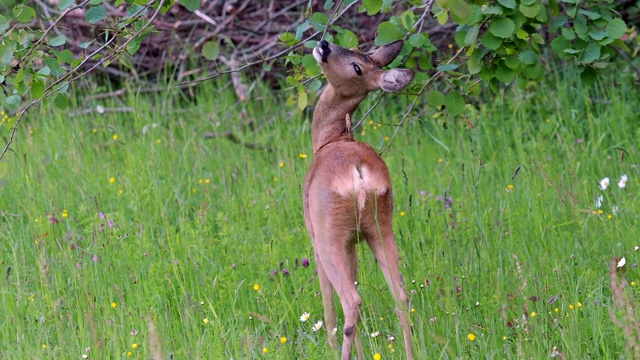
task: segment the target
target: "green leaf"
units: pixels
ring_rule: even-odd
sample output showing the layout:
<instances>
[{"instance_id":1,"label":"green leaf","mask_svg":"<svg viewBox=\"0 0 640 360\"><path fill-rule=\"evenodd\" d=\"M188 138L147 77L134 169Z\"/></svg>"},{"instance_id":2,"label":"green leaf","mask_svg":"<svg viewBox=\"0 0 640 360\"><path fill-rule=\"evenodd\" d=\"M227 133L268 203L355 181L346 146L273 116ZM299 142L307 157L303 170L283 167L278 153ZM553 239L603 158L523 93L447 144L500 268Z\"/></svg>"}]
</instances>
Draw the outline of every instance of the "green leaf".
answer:
<instances>
[{"instance_id":1,"label":"green leaf","mask_svg":"<svg viewBox=\"0 0 640 360\"><path fill-rule=\"evenodd\" d=\"M13 60L14 53L16 49L16 45L14 42L8 41L7 40L6 45L0 45L0 65L10 65Z\"/></svg>"},{"instance_id":2,"label":"green leaf","mask_svg":"<svg viewBox=\"0 0 640 360\"><path fill-rule=\"evenodd\" d=\"M308 97L304 87L300 87L299 90L298 103L298 107L301 111L305 109L308 103Z\"/></svg>"},{"instance_id":3,"label":"green leaf","mask_svg":"<svg viewBox=\"0 0 640 360\"><path fill-rule=\"evenodd\" d=\"M422 34L421 34L415 33L417 34L412 34L410 35L408 40L409 44L413 46L415 48L419 48L423 47L428 39Z\"/></svg>"},{"instance_id":4,"label":"green leaf","mask_svg":"<svg viewBox=\"0 0 640 360\"><path fill-rule=\"evenodd\" d=\"M513 55L509 55L505 57L504 62L505 60L505 65L511 69L517 69L520 65L520 60L517 56Z\"/></svg>"},{"instance_id":5,"label":"green leaf","mask_svg":"<svg viewBox=\"0 0 640 360\"><path fill-rule=\"evenodd\" d=\"M606 36L607 38L607 32L604 30L600 30L592 27L588 34L593 39L597 41L604 39Z\"/></svg>"},{"instance_id":6,"label":"green leaf","mask_svg":"<svg viewBox=\"0 0 640 360\"><path fill-rule=\"evenodd\" d=\"M21 101L21 97L17 95L11 95L6 98L5 101L6 104L12 107L19 105Z\"/></svg>"},{"instance_id":7,"label":"green leaf","mask_svg":"<svg viewBox=\"0 0 640 360\"><path fill-rule=\"evenodd\" d=\"M220 51L220 46L216 39L209 41L203 45L202 50L202 56L206 59L211 61L216 60L219 55Z\"/></svg>"},{"instance_id":8,"label":"green leaf","mask_svg":"<svg viewBox=\"0 0 640 360\"><path fill-rule=\"evenodd\" d=\"M533 18L537 16L540 11L541 8L540 3L536 3L532 5L527 5L521 4L519 8L520 12L524 15L529 18Z\"/></svg>"},{"instance_id":9,"label":"green leaf","mask_svg":"<svg viewBox=\"0 0 640 360\"><path fill-rule=\"evenodd\" d=\"M610 21L606 28L607 35L611 38L615 40L621 38L625 33L627 29L627 27L625 23L622 19L617 18Z\"/></svg>"},{"instance_id":10,"label":"green leaf","mask_svg":"<svg viewBox=\"0 0 640 360\"><path fill-rule=\"evenodd\" d=\"M285 32L281 34L279 38L285 45L290 46L295 45L298 41L293 33L289 32Z\"/></svg>"},{"instance_id":11,"label":"green leaf","mask_svg":"<svg viewBox=\"0 0 640 360\"><path fill-rule=\"evenodd\" d=\"M482 57L482 51L474 51L474 52L471 56L467 62L467 65L469 73L473 75L479 73L482 69L483 64Z\"/></svg>"},{"instance_id":12,"label":"green leaf","mask_svg":"<svg viewBox=\"0 0 640 360\"><path fill-rule=\"evenodd\" d=\"M312 77L321 74L321 69L317 62L312 54L307 54L302 57L301 63L304 67L306 73L308 77Z\"/></svg>"},{"instance_id":13,"label":"green leaf","mask_svg":"<svg viewBox=\"0 0 640 360\"><path fill-rule=\"evenodd\" d=\"M490 32L486 32L482 37L482 43L485 47L489 49L494 50L498 49L502 44L503 39L493 36Z\"/></svg>"},{"instance_id":14,"label":"green leaf","mask_svg":"<svg viewBox=\"0 0 640 360\"><path fill-rule=\"evenodd\" d=\"M580 60L581 61L585 63L590 63L600 58L601 52L601 47L598 43L592 42L587 45L587 46L583 52L581 57Z\"/></svg>"},{"instance_id":15,"label":"green leaf","mask_svg":"<svg viewBox=\"0 0 640 360\"><path fill-rule=\"evenodd\" d=\"M440 25L445 25L448 21L449 19L448 12L444 10L442 11L436 15L437 20Z\"/></svg>"},{"instance_id":16,"label":"green leaf","mask_svg":"<svg viewBox=\"0 0 640 360\"><path fill-rule=\"evenodd\" d=\"M471 8L467 2L463 0L450 0L450 9L451 13L460 19L463 19L467 17L471 11Z\"/></svg>"},{"instance_id":17,"label":"green leaf","mask_svg":"<svg viewBox=\"0 0 640 360\"><path fill-rule=\"evenodd\" d=\"M59 109L64 110L67 108L68 104L68 100L67 96L61 93L58 93L54 100L54 103Z\"/></svg>"},{"instance_id":18,"label":"green leaf","mask_svg":"<svg viewBox=\"0 0 640 360\"><path fill-rule=\"evenodd\" d=\"M525 64L530 65L532 65L538 62L538 54L537 54L532 50L524 50L526 51L521 52L519 56L520 61Z\"/></svg>"},{"instance_id":19,"label":"green leaf","mask_svg":"<svg viewBox=\"0 0 640 360\"><path fill-rule=\"evenodd\" d=\"M536 33L532 34L531 35L531 39L532 39L534 43L542 45L546 44L544 38L540 35Z\"/></svg>"},{"instance_id":20,"label":"green leaf","mask_svg":"<svg viewBox=\"0 0 640 360\"><path fill-rule=\"evenodd\" d=\"M515 30L515 24L511 19L507 18L503 18L492 22L489 28L489 32L495 36L503 39L512 36Z\"/></svg>"},{"instance_id":21,"label":"green leaf","mask_svg":"<svg viewBox=\"0 0 640 360\"><path fill-rule=\"evenodd\" d=\"M402 38L404 37L404 33L400 27L390 22L387 21L380 24L377 29L377 35L375 41L375 45L381 46Z\"/></svg>"},{"instance_id":22,"label":"green leaf","mask_svg":"<svg viewBox=\"0 0 640 360\"><path fill-rule=\"evenodd\" d=\"M381 9L383 4L382 0L363 0L363 5L366 10L368 15L374 15L378 13Z\"/></svg>"},{"instance_id":23,"label":"green leaf","mask_svg":"<svg viewBox=\"0 0 640 360\"><path fill-rule=\"evenodd\" d=\"M437 71L443 72L450 71L454 70L458 68L458 65L454 63L453 64L449 64L441 65L436 68Z\"/></svg>"},{"instance_id":24,"label":"green leaf","mask_svg":"<svg viewBox=\"0 0 640 360\"><path fill-rule=\"evenodd\" d=\"M66 43L65 37L63 36L58 36L53 38L52 38L49 43L49 45L54 47L62 45Z\"/></svg>"},{"instance_id":25,"label":"green leaf","mask_svg":"<svg viewBox=\"0 0 640 360\"><path fill-rule=\"evenodd\" d=\"M314 29L318 31L324 31L326 27L327 21L328 23L328 18L326 14L319 12L315 12L317 13L313 13L311 17L309 18L309 22Z\"/></svg>"},{"instance_id":26,"label":"green leaf","mask_svg":"<svg viewBox=\"0 0 640 360\"><path fill-rule=\"evenodd\" d=\"M579 14L575 17L574 21L574 25L575 31L578 35L585 34L588 32L588 29L585 16L581 14Z\"/></svg>"},{"instance_id":27,"label":"green leaf","mask_svg":"<svg viewBox=\"0 0 640 360\"><path fill-rule=\"evenodd\" d=\"M75 0L60 0L58 4L58 8L61 12L62 11L68 8L74 4Z\"/></svg>"},{"instance_id":28,"label":"green leaf","mask_svg":"<svg viewBox=\"0 0 640 360\"><path fill-rule=\"evenodd\" d=\"M336 37L336 38L339 42L341 46L348 48L353 48L358 46L358 41L357 37L352 31L348 30L343 30L343 31L339 33Z\"/></svg>"},{"instance_id":29,"label":"green leaf","mask_svg":"<svg viewBox=\"0 0 640 360\"><path fill-rule=\"evenodd\" d=\"M566 28L562 28L562 35L565 39L570 40L572 40L576 38L576 35L573 29L564 27Z\"/></svg>"},{"instance_id":30,"label":"green leaf","mask_svg":"<svg viewBox=\"0 0 640 360\"><path fill-rule=\"evenodd\" d=\"M100 5L101 6L95 6L88 9L85 14L86 21L92 24L95 24L100 21L106 18L107 16L106 10L104 6Z\"/></svg>"},{"instance_id":31,"label":"green leaf","mask_svg":"<svg viewBox=\"0 0 640 360\"><path fill-rule=\"evenodd\" d=\"M407 30L410 30L413 26L417 20L415 15L413 11L409 10L408 10L401 14L401 23L403 27Z\"/></svg>"},{"instance_id":32,"label":"green leaf","mask_svg":"<svg viewBox=\"0 0 640 360\"><path fill-rule=\"evenodd\" d=\"M36 17L36 13L34 9L32 7L25 5L18 5L13 8L13 13L17 20L24 23L24 22L28 22L32 20L32 19Z\"/></svg>"},{"instance_id":33,"label":"green leaf","mask_svg":"<svg viewBox=\"0 0 640 360\"><path fill-rule=\"evenodd\" d=\"M571 46L571 42L563 37L562 36L558 36L551 42L551 46L552 50L560 57L563 58L567 56L567 53L565 53L565 49L569 48Z\"/></svg>"},{"instance_id":34,"label":"green leaf","mask_svg":"<svg viewBox=\"0 0 640 360\"><path fill-rule=\"evenodd\" d=\"M9 23L6 17L0 15L0 34L4 33L9 27Z\"/></svg>"},{"instance_id":35,"label":"green leaf","mask_svg":"<svg viewBox=\"0 0 640 360\"><path fill-rule=\"evenodd\" d=\"M583 9L579 9L578 12L584 15L590 19L592 20L596 20L601 18L602 17L600 13L585 10Z\"/></svg>"},{"instance_id":36,"label":"green leaf","mask_svg":"<svg viewBox=\"0 0 640 360\"><path fill-rule=\"evenodd\" d=\"M516 4L515 0L498 0L499 3L506 8L510 9L514 9L516 8Z\"/></svg>"},{"instance_id":37,"label":"green leaf","mask_svg":"<svg viewBox=\"0 0 640 360\"><path fill-rule=\"evenodd\" d=\"M296 28L296 33L295 38L298 40L302 39L304 32L308 30L311 26L309 22L310 21L305 21Z\"/></svg>"},{"instance_id":38,"label":"green leaf","mask_svg":"<svg viewBox=\"0 0 640 360\"><path fill-rule=\"evenodd\" d=\"M629 52L631 51L629 47L624 42L619 39L615 39L611 44L612 46L616 46L622 49L627 52Z\"/></svg>"},{"instance_id":39,"label":"green leaf","mask_svg":"<svg viewBox=\"0 0 640 360\"><path fill-rule=\"evenodd\" d=\"M70 50L66 49L60 52L56 52L56 57L59 63L64 63L71 64L75 61L73 53Z\"/></svg>"},{"instance_id":40,"label":"green leaf","mask_svg":"<svg viewBox=\"0 0 640 360\"><path fill-rule=\"evenodd\" d=\"M473 26L472 26L467 33L464 39L464 46L470 46L475 43L479 32L480 26L481 25L477 24Z\"/></svg>"},{"instance_id":41,"label":"green leaf","mask_svg":"<svg viewBox=\"0 0 640 360\"><path fill-rule=\"evenodd\" d=\"M199 0L179 0L179 3L189 10L189 11L194 12L194 11L199 9L201 4L201 1Z\"/></svg>"},{"instance_id":42,"label":"green leaf","mask_svg":"<svg viewBox=\"0 0 640 360\"><path fill-rule=\"evenodd\" d=\"M442 93L438 91L431 91L431 92L427 94L425 98L428 104L435 108L436 108L444 104L445 100L445 95Z\"/></svg>"},{"instance_id":43,"label":"green leaf","mask_svg":"<svg viewBox=\"0 0 640 360\"><path fill-rule=\"evenodd\" d=\"M330 9L334 6L334 1L332 0L326 0L324 4L324 10L326 11Z\"/></svg>"},{"instance_id":44,"label":"green leaf","mask_svg":"<svg viewBox=\"0 0 640 360\"><path fill-rule=\"evenodd\" d=\"M502 15L504 12L502 7L498 6L491 6L482 11L482 13L486 15Z\"/></svg>"},{"instance_id":45,"label":"green leaf","mask_svg":"<svg viewBox=\"0 0 640 360\"><path fill-rule=\"evenodd\" d=\"M554 18L549 26L549 31L553 33L556 33L560 27L561 27L567 22L568 18L566 15L560 15Z\"/></svg>"},{"instance_id":46,"label":"green leaf","mask_svg":"<svg viewBox=\"0 0 640 360\"><path fill-rule=\"evenodd\" d=\"M506 84L508 84L512 82L515 76L515 71L506 66L499 66L496 71L495 74L496 78L500 81Z\"/></svg>"},{"instance_id":47,"label":"green leaf","mask_svg":"<svg viewBox=\"0 0 640 360\"><path fill-rule=\"evenodd\" d=\"M144 38L146 38L147 34L140 34L133 39L128 43L126 48L128 53L131 55L135 54L139 49Z\"/></svg>"},{"instance_id":48,"label":"green leaf","mask_svg":"<svg viewBox=\"0 0 640 360\"><path fill-rule=\"evenodd\" d=\"M31 94L35 99L39 99L40 98L44 95L45 87L45 86L44 82L37 77L33 77L32 81L31 82Z\"/></svg>"},{"instance_id":49,"label":"green leaf","mask_svg":"<svg viewBox=\"0 0 640 360\"><path fill-rule=\"evenodd\" d=\"M64 74L64 70L60 67L60 65L56 59L52 58L45 58L44 61L51 71L51 74L56 77L60 76L60 75Z\"/></svg>"},{"instance_id":50,"label":"green leaf","mask_svg":"<svg viewBox=\"0 0 640 360\"><path fill-rule=\"evenodd\" d=\"M445 95L444 104L446 108L451 114L451 115L455 116L461 113L464 109L465 104L464 100L460 94L456 91L450 91Z\"/></svg>"},{"instance_id":51,"label":"green leaf","mask_svg":"<svg viewBox=\"0 0 640 360\"><path fill-rule=\"evenodd\" d=\"M94 40L91 40L91 41L80 43L78 46L79 48L84 49L88 48Z\"/></svg>"}]
</instances>

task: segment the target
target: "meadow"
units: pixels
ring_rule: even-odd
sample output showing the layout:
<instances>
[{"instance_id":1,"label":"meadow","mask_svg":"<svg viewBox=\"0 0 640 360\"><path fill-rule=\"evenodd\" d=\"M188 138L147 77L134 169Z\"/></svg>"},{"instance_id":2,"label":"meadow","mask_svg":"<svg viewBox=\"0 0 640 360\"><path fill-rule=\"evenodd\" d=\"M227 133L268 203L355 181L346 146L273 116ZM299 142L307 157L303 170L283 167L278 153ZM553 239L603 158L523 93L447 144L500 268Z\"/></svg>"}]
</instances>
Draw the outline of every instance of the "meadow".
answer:
<instances>
[{"instance_id":1,"label":"meadow","mask_svg":"<svg viewBox=\"0 0 640 360\"><path fill-rule=\"evenodd\" d=\"M148 95L131 86L123 95L100 99L86 94L111 90L87 83L77 89L73 104L64 112L49 103L28 113L10 152L4 158L8 171L0 181L0 325L0 359L144 359L158 355L174 359L325 359L334 357L326 344L327 329L313 330L323 313L312 248L302 217L301 185L311 161L310 114L284 105L287 93L275 93L260 84L252 88L249 103L240 103L224 80L200 85L192 98L167 85L167 90ZM640 292L637 264L640 253L638 152L640 93L630 74L622 69L604 76L593 86L584 85L571 69L563 69L525 91L514 88L472 99L480 111L475 119L433 119L434 110L421 105L406 123L384 156L394 180L395 227L404 278L409 293L416 359L489 358L625 358L640 355L637 305ZM368 247L359 245L359 290L363 299L359 332L367 358L400 359L404 356L400 326L395 315L393 299ZM364 122L357 137L377 148L386 146L408 100L388 95ZM9 135L6 125L0 128L3 140ZM601 188L604 177L610 178L606 190Z\"/></svg>"}]
</instances>

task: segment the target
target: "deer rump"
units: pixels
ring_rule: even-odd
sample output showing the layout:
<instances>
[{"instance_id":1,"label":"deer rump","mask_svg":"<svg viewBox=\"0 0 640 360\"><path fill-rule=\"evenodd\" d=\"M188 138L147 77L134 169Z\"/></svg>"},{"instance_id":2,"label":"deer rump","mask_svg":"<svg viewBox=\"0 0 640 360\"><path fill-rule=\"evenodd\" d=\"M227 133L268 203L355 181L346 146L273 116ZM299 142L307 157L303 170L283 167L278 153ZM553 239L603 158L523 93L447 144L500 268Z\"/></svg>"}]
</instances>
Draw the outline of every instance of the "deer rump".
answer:
<instances>
[{"instance_id":1,"label":"deer rump","mask_svg":"<svg viewBox=\"0 0 640 360\"><path fill-rule=\"evenodd\" d=\"M380 217L390 216L390 211L393 207L393 201L389 171L382 159L368 144L351 141L341 141L327 144L318 151L315 155L305 181L304 198L304 208L306 224L311 237L316 241L315 227L327 227L333 232L343 233L351 231L353 236L358 232L363 232L366 237L379 232L379 225ZM329 219L332 223L324 223Z\"/></svg>"}]
</instances>

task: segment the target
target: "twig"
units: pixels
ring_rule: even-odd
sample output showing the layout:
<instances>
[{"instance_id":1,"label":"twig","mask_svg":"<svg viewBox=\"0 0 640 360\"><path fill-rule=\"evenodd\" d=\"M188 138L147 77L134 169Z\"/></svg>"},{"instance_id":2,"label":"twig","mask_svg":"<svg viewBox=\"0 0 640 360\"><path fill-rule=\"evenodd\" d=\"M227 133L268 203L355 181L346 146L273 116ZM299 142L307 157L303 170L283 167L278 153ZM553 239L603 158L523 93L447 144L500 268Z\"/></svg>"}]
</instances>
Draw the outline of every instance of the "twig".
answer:
<instances>
[{"instance_id":1,"label":"twig","mask_svg":"<svg viewBox=\"0 0 640 360\"><path fill-rule=\"evenodd\" d=\"M420 25L417 32L417 33L421 33L424 25L426 15L430 12L435 0L427 0L424 12L423 13L419 19L413 26L412 28L415 28L419 23Z\"/></svg>"},{"instance_id":2,"label":"twig","mask_svg":"<svg viewBox=\"0 0 640 360\"><path fill-rule=\"evenodd\" d=\"M381 152L383 153L389 150L400 129L405 121L409 116L415 107L416 104L422 93L427 87L433 81L437 78L442 75L443 71L437 71L433 76L426 81L420 89L415 95L415 98L403 117L397 125L395 130L389 142ZM450 64L462 53L465 48L461 47L452 58L447 61L446 65Z\"/></svg>"}]
</instances>

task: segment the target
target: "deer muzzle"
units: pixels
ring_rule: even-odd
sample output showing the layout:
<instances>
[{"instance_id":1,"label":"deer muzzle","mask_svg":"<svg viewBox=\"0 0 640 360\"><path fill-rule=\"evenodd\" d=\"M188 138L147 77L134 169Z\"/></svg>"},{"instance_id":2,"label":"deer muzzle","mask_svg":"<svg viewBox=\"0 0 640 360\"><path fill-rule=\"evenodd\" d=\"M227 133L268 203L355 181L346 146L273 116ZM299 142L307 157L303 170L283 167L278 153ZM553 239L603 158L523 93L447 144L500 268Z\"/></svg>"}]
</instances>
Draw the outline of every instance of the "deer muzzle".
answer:
<instances>
[{"instance_id":1,"label":"deer muzzle","mask_svg":"<svg viewBox=\"0 0 640 360\"><path fill-rule=\"evenodd\" d=\"M330 47L328 42L322 39L314 49L313 51L313 55L316 60L318 63L327 62L327 59L331 51Z\"/></svg>"}]
</instances>

